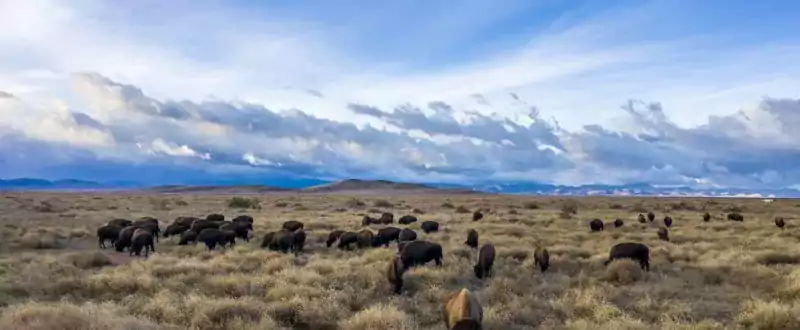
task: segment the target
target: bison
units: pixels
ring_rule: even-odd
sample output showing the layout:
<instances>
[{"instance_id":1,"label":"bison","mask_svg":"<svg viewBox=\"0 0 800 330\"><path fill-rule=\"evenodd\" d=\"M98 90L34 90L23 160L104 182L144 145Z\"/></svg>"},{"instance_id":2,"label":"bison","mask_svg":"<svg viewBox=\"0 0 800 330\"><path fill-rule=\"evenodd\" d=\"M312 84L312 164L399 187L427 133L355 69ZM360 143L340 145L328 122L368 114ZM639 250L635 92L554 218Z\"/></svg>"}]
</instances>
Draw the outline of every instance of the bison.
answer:
<instances>
[{"instance_id":1,"label":"bison","mask_svg":"<svg viewBox=\"0 0 800 330\"><path fill-rule=\"evenodd\" d=\"M114 246L116 251L121 252L126 248L130 247L132 238L134 231L138 228L131 226L123 228L120 232L119 236L115 242L114 241Z\"/></svg>"},{"instance_id":2,"label":"bison","mask_svg":"<svg viewBox=\"0 0 800 330\"><path fill-rule=\"evenodd\" d=\"M209 214L208 216L207 214L206 220L211 221L219 222L220 221L224 221L225 219L224 215L220 214Z\"/></svg>"},{"instance_id":3,"label":"bison","mask_svg":"<svg viewBox=\"0 0 800 330\"><path fill-rule=\"evenodd\" d=\"M398 240L400 242L404 242L413 241L417 239L417 233L413 230L409 228L405 228L399 233Z\"/></svg>"},{"instance_id":4,"label":"bison","mask_svg":"<svg viewBox=\"0 0 800 330\"><path fill-rule=\"evenodd\" d=\"M120 231L124 228L114 225L105 225L97 229L97 234L99 246L102 250L106 248L105 241L107 240L111 241L112 246L119 237Z\"/></svg>"},{"instance_id":5,"label":"bison","mask_svg":"<svg viewBox=\"0 0 800 330\"><path fill-rule=\"evenodd\" d=\"M298 253L303 251L305 243L307 237L306 233L302 228L294 233L294 242L293 249L295 253Z\"/></svg>"},{"instance_id":6,"label":"bison","mask_svg":"<svg viewBox=\"0 0 800 330\"><path fill-rule=\"evenodd\" d=\"M464 244L472 248L473 249L477 249L479 242L479 236L478 232L474 229L470 229L467 234L467 238Z\"/></svg>"},{"instance_id":7,"label":"bison","mask_svg":"<svg viewBox=\"0 0 800 330\"><path fill-rule=\"evenodd\" d=\"M356 243L358 248L365 248L369 247L373 245L374 236L373 232L368 229L360 230L357 234L357 239Z\"/></svg>"},{"instance_id":8,"label":"bison","mask_svg":"<svg viewBox=\"0 0 800 330\"><path fill-rule=\"evenodd\" d=\"M711 218L711 216L709 212L705 212L702 219L703 219L704 222L709 222Z\"/></svg>"},{"instance_id":9,"label":"bison","mask_svg":"<svg viewBox=\"0 0 800 330\"><path fill-rule=\"evenodd\" d=\"M386 227L379 230L375 236L373 242L373 246L376 247L383 245L385 248L389 245L391 241L398 241L401 233L401 229L396 227Z\"/></svg>"},{"instance_id":10,"label":"bison","mask_svg":"<svg viewBox=\"0 0 800 330\"><path fill-rule=\"evenodd\" d=\"M340 230L334 230L329 233L328 238L326 242L326 245L329 249L335 241L339 239L339 237L346 231Z\"/></svg>"},{"instance_id":11,"label":"bison","mask_svg":"<svg viewBox=\"0 0 800 330\"><path fill-rule=\"evenodd\" d=\"M156 243L158 240L158 235L161 233L158 220L154 218L148 217L144 217L140 219L135 221L134 221L132 225L137 228L150 230L149 231L154 235Z\"/></svg>"},{"instance_id":12,"label":"bison","mask_svg":"<svg viewBox=\"0 0 800 330\"><path fill-rule=\"evenodd\" d=\"M729 213L727 216L728 220L734 221L741 222L745 219L744 218L741 214L737 213Z\"/></svg>"},{"instance_id":13,"label":"bison","mask_svg":"<svg viewBox=\"0 0 800 330\"><path fill-rule=\"evenodd\" d=\"M236 223L237 222L244 222L248 223L252 225L254 223L254 219L252 216L246 215L240 215L232 219L232 222Z\"/></svg>"},{"instance_id":14,"label":"bison","mask_svg":"<svg viewBox=\"0 0 800 330\"><path fill-rule=\"evenodd\" d=\"M655 220L655 214L651 212L648 212L647 216L649 221L652 222Z\"/></svg>"},{"instance_id":15,"label":"bison","mask_svg":"<svg viewBox=\"0 0 800 330\"><path fill-rule=\"evenodd\" d=\"M416 217L412 215L403 215L398 221L399 224L406 225L417 222L418 221L417 217Z\"/></svg>"},{"instance_id":16,"label":"bison","mask_svg":"<svg viewBox=\"0 0 800 330\"><path fill-rule=\"evenodd\" d=\"M495 246L490 242L486 243L480 248L477 263L473 266L474 274L478 279L482 279L486 277L490 277L492 268L496 254Z\"/></svg>"},{"instance_id":17,"label":"bison","mask_svg":"<svg viewBox=\"0 0 800 330\"><path fill-rule=\"evenodd\" d=\"M476 210L473 214L472 220L474 221L478 221L482 219L484 215L483 214L480 210Z\"/></svg>"},{"instance_id":18,"label":"bison","mask_svg":"<svg viewBox=\"0 0 800 330\"><path fill-rule=\"evenodd\" d=\"M226 229L219 229L222 239L219 244L224 248L227 243L229 247L234 247L236 240L236 232L232 230Z\"/></svg>"},{"instance_id":19,"label":"bison","mask_svg":"<svg viewBox=\"0 0 800 330\"><path fill-rule=\"evenodd\" d=\"M189 227L176 223L172 223L166 227L163 233L163 237L167 238L170 236L178 236L189 229Z\"/></svg>"},{"instance_id":20,"label":"bison","mask_svg":"<svg viewBox=\"0 0 800 330\"><path fill-rule=\"evenodd\" d=\"M423 232L427 234L433 232L438 232L439 228L439 223L435 221L433 221L427 220L429 221L424 221L420 224L420 228L424 231Z\"/></svg>"},{"instance_id":21,"label":"bison","mask_svg":"<svg viewBox=\"0 0 800 330\"><path fill-rule=\"evenodd\" d=\"M541 272L545 272L549 268L550 262L549 251L545 248L537 246L534 252L534 264L539 266Z\"/></svg>"},{"instance_id":22,"label":"bison","mask_svg":"<svg viewBox=\"0 0 800 330\"><path fill-rule=\"evenodd\" d=\"M295 248L295 237L294 232L286 229L282 229L274 233L274 237L273 235L272 240L268 247L272 250L278 250L284 253L287 253Z\"/></svg>"},{"instance_id":23,"label":"bison","mask_svg":"<svg viewBox=\"0 0 800 330\"><path fill-rule=\"evenodd\" d=\"M201 219L193 217L179 217L175 219L173 223L176 224L187 227L191 227L194 222Z\"/></svg>"},{"instance_id":24,"label":"bison","mask_svg":"<svg viewBox=\"0 0 800 330\"><path fill-rule=\"evenodd\" d=\"M468 289L462 288L459 292L449 295L446 299L442 310L444 322L447 330L482 330L483 311L482 307L478 301Z\"/></svg>"},{"instance_id":25,"label":"bison","mask_svg":"<svg viewBox=\"0 0 800 330\"><path fill-rule=\"evenodd\" d=\"M227 223L219 227L220 230L228 230L234 232L236 238L240 238L249 243L249 231L252 230L252 224L244 221L234 221L236 222Z\"/></svg>"},{"instance_id":26,"label":"bison","mask_svg":"<svg viewBox=\"0 0 800 330\"><path fill-rule=\"evenodd\" d=\"M785 222L784 218L780 217L776 217L774 221L776 226L782 229L785 227Z\"/></svg>"},{"instance_id":27,"label":"bison","mask_svg":"<svg viewBox=\"0 0 800 330\"><path fill-rule=\"evenodd\" d=\"M667 227L671 227L672 223L673 222L671 217L669 216L665 216L663 220L665 226Z\"/></svg>"},{"instance_id":28,"label":"bison","mask_svg":"<svg viewBox=\"0 0 800 330\"><path fill-rule=\"evenodd\" d=\"M220 225L220 222L199 219L193 222L190 228L190 230L194 231L198 233L202 232L205 229L219 229Z\"/></svg>"},{"instance_id":29,"label":"bison","mask_svg":"<svg viewBox=\"0 0 800 330\"><path fill-rule=\"evenodd\" d=\"M614 227L617 228L622 227L624 224L623 220L619 219L615 219L613 223Z\"/></svg>"},{"instance_id":30,"label":"bison","mask_svg":"<svg viewBox=\"0 0 800 330\"><path fill-rule=\"evenodd\" d=\"M365 216L362 219L362 226L368 226L372 224L380 224L380 222L378 220L367 215L363 215Z\"/></svg>"},{"instance_id":31,"label":"bison","mask_svg":"<svg viewBox=\"0 0 800 330\"><path fill-rule=\"evenodd\" d=\"M180 239L178 245L186 245L189 243L196 243L198 235L198 233L194 231L190 230L187 230L180 234Z\"/></svg>"},{"instance_id":32,"label":"bison","mask_svg":"<svg viewBox=\"0 0 800 330\"><path fill-rule=\"evenodd\" d=\"M665 241L669 242L670 241L669 236L669 231L666 227L662 227L658 229L657 234L659 239Z\"/></svg>"},{"instance_id":33,"label":"bison","mask_svg":"<svg viewBox=\"0 0 800 330\"><path fill-rule=\"evenodd\" d=\"M638 262L643 270L649 271L650 267L650 248L641 243L627 242L619 243L613 246L609 253L608 260L603 263L607 265L614 260L627 258Z\"/></svg>"},{"instance_id":34,"label":"bison","mask_svg":"<svg viewBox=\"0 0 800 330\"><path fill-rule=\"evenodd\" d=\"M276 232L268 232L263 236L262 241L260 247L263 248L267 248L271 245Z\"/></svg>"},{"instance_id":35,"label":"bison","mask_svg":"<svg viewBox=\"0 0 800 330\"><path fill-rule=\"evenodd\" d=\"M344 248L350 249L351 245L352 244L356 243L358 239L358 235L354 232L349 231L344 233L340 236L339 241L338 248L341 249L346 249Z\"/></svg>"},{"instance_id":36,"label":"bison","mask_svg":"<svg viewBox=\"0 0 800 330\"><path fill-rule=\"evenodd\" d=\"M134 232L131 241L131 245L129 251L129 255L133 255L140 256L141 251L144 247L145 253L145 257L149 257L148 248L150 252L155 252L154 245L154 233L147 229L137 228Z\"/></svg>"},{"instance_id":37,"label":"bison","mask_svg":"<svg viewBox=\"0 0 800 330\"><path fill-rule=\"evenodd\" d=\"M435 261L436 266L442 266L442 260L443 256L442 247L440 244L422 240L416 240L416 241L400 243L400 255L404 269L407 269L419 265L423 265L431 261Z\"/></svg>"},{"instance_id":38,"label":"bison","mask_svg":"<svg viewBox=\"0 0 800 330\"><path fill-rule=\"evenodd\" d=\"M130 226L132 226L133 222L131 220L121 219L113 219L108 222L108 225L114 225L123 228Z\"/></svg>"},{"instance_id":39,"label":"bison","mask_svg":"<svg viewBox=\"0 0 800 330\"><path fill-rule=\"evenodd\" d=\"M393 292L396 294L400 294L403 285L403 281L402 277L404 272L402 262L399 256L393 256L388 266L387 273L387 278L389 282L393 287Z\"/></svg>"},{"instance_id":40,"label":"bison","mask_svg":"<svg viewBox=\"0 0 800 330\"><path fill-rule=\"evenodd\" d=\"M639 215L638 213L638 222L643 224L646 223L646 220L644 215L640 213Z\"/></svg>"},{"instance_id":41,"label":"bison","mask_svg":"<svg viewBox=\"0 0 800 330\"><path fill-rule=\"evenodd\" d=\"M206 228L198 233L196 240L205 244L209 251L211 251L215 249L217 245L225 245L225 239L222 232L216 228Z\"/></svg>"},{"instance_id":42,"label":"bison","mask_svg":"<svg viewBox=\"0 0 800 330\"><path fill-rule=\"evenodd\" d=\"M384 212L378 221L383 224L390 224L394 222L394 216L392 213L388 212Z\"/></svg>"},{"instance_id":43,"label":"bison","mask_svg":"<svg viewBox=\"0 0 800 330\"><path fill-rule=\"evenodd\" d=\"M304 229L304 224L302 222L294 220L288 220L283 223L282 228L289 231L294 232L300 229Z\"/></svg>"},{"instance_id":44,"label":"bison","mask_svg":"<svg viewBox=\"0 0 800 330\"><path fill-rule=\"evenodd\" d=\"M595 232L602 231L604 228L604 223L599 219L592 219L589 224L591 231Z\"/></svg>"}]
</instances>

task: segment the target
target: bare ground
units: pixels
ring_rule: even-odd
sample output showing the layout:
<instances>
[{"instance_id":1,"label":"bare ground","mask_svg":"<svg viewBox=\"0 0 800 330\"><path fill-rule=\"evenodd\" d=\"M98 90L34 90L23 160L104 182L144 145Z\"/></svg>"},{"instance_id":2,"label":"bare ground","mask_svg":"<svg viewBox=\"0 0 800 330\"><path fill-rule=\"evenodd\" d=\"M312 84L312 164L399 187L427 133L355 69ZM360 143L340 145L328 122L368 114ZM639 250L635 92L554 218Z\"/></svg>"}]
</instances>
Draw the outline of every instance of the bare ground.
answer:
<instances>
[{"instance_id":1,"label":"bare ground","mask_svg":"<svg viewBox=\"0 0 800 330\"><path fill-rule=\"evenodd\" d=\"M792 216L800 206L798 200L779 200L767 205L758 200L667 198L538 198L511 196L457 195L311 195L289 194L247 195L259 201L260 209L229 209L230 195L103 193L3 193L0 202L0 329L420 329L444 329L440 309L444 296L465 286L474 291L484 307L484 328L493 329L800 329L800 234ZM175 240L162 238L149 258L131 258L124 253L98 249L94 230L113 218L157 217L164 227L177 216L201 216L218 212L228 217L250 213L256 220L255 240L240 242L232 249L208 252L201 246L177 246ZM396 247L346 251L324 247L325 236L332 229L360 230L361 215L391 211L397 217L415 212L421 220L437 220L443 225L439 233L423 234L418 223L411 225L422 238L444 245L444 267L426 266L412 270L405 275L406 287L401 296L392 296L383 272ZM259 249L260 236L290 219L304 221L309 235L306 254L296 257ZM482 244L490 241L499 248L492 279L477 280L470 269L476 254L462 244L470 228L478 230ZM652 269L649 273L626 261L602 265L611 246L622 241L645 242L652 250ZM552 267L543 274L534 267L532 253L537 243L550 250ZM665 213L674 219L669 242L657 240L656 231ZM657 214L656 224L638 224L636 214L650 210ZM608 223L604 232L590 233L587 222L594 217ZM728 222L724 216L731 211L742 211L744 222ZM489 209L484 219L473 223L471 210ZM789 219L786 228L778 229L772 221L776 215ZM621 229L608 226L616 217L626 221ZM700 217L706 210L716 217L706 224Z\"/></svg>"}]
</instances>

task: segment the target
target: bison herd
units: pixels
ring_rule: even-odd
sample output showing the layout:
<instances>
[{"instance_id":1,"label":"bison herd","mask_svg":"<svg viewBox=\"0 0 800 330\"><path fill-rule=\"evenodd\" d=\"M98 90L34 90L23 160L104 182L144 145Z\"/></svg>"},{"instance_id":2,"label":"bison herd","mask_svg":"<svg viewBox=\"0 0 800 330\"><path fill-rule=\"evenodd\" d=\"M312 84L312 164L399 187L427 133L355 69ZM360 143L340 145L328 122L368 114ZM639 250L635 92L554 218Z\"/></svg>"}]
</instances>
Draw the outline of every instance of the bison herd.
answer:
<instances>
[{"instance_id":1,"label":"bison herd","mask_svg":"<svg viewBox=\"0 0 800 330\"><path fill-rule=\"evenodd\" d=\"M222 214L210 214L204 219L192 217L178 217L162 231L156 218L144 217L135 221L115 218L96 230L100 249L107 248L106 242L110 241L116 251L122 252L127 248L130 255L140 256L143 251L145 257L154 251L160 235L166 238L172 236L179 237L178 245L202 243L210 250L220 247L232 247L238 238L249 242L254 222L253 216L239 215L227 222ZM414 229L389 226L395 221L393 213L385 212L378 219L365 215L361 221L362 227L377 224L387 225L374 233L369 228L356 231L334 230L328 233L325 244L329 249L335 245L338 249L345 250L387 247L394 241L397 246L397 252L388 263L386 276L394 294L401 294L403 287L403 275L413 267L422 266L432 261L438 266L442 266L444 253L441 244L419 239ZM444 321L448 329L480 329L483 317L482 307L471 292L465 288L448 297L443 306ZM298 254L303 251L307 236L302 222L290 220L283 223L280 230L268 232L262 238L260 246L275 251ZM475 229L469 229L463 244L478 252L476 262L473 266L473 273L478 280L491 277L496 254L495 246L490 241L479 246L479 232ZM650 268L650 248L642 243L624 242L612 246L604 266L618 259L632 259L648 272ZM537 245L534 252L534 264L543 273L550 267L550 257L547 248ZM657 233L660 240L669 241L669 228L673 223L673 219L667 215ZM435 221L422 221L419 228L426 234L439 232L440 224ZM606 226L599 218L588 221L591 232L603 231ZM414 215L404 215L397 220L400 225L408 225L419 221ZM639 223L654 222L655 214L649 212L636 217ZM733 213L726 215L730 221L743 221L742 214ZM473 221L480 221L484 216L479 210L473 213ZM775 225L783 229L786 221L782 218L775 218ZM622 227L625 223L620 219L615 219L609 226ZM707 211L702 218L706 222L712 218Z\"/></svg>"}]
</instances>

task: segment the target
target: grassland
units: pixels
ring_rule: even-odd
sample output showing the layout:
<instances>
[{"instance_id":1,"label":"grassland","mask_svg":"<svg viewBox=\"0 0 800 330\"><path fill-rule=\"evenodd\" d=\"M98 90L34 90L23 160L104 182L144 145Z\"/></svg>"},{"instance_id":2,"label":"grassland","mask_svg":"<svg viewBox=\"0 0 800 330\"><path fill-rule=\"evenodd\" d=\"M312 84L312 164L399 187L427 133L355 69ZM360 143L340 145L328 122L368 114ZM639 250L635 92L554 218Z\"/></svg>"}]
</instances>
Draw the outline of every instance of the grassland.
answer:
<instances>
[{"instance_id":1,"label":"grassland","mask_svg":"<svg viewBox=\"0 0 800 330\"><path fill-rule=\"evenodd\" d=\"M228 207L231 196L211 195L30 193L0 194L0 329L349 329L444 329L440 308L445 295L463 287L473 290L484 306L484 329L800 329L800 233L792 216L800 207L798 200L780 200L764 205L760 200L665 198L534 198L484 195L352 197L335 195L276 194L256 196L261 208L242 210ZM146 259L97 248L95 229L113 218L157 217L164 226L179 216L200 216L220 212L228 217L246 213L255 217L255 239L248 243L239 241L234 248L209 252L202 246L177 246L175 240L161 238L155 253ZM440 221L441 232L419 236L444 245L444 267L425 266L406 273L404 294L394 297L383 273L396 247L346 251L325 247L324 240L330 229L360 229L361 215L392 211L397 218L416 209L419 219ZM298 257L259 249L260 237L289 219L304 221L309 236L306 252ZM470 272L476 254L462 244L470 228L479 230L481 243L492 241L499 250L492 278L480 282ZM612 244L624 241L645 242L652 250L652 270L645 274L633 263L615 262L607 268L602 265ZM657 240L657 224L638 224L636 214L650 210L660 219L667 213L674 219L669 242ZM539 243L551 252L551 269L541 274L533 264L532 251ZM596 217L607 223L619 217L626 225L591 234L587 222ZM744 222L726 221L725 214L731 210L742 211ZM489 210L483 220L473 223L470 211L481 208ZM772 223L775 216L787 217L788 225L782 231ZM715 219L702 223L701 216L707 210Z\"/></svg>"}]
</instances>

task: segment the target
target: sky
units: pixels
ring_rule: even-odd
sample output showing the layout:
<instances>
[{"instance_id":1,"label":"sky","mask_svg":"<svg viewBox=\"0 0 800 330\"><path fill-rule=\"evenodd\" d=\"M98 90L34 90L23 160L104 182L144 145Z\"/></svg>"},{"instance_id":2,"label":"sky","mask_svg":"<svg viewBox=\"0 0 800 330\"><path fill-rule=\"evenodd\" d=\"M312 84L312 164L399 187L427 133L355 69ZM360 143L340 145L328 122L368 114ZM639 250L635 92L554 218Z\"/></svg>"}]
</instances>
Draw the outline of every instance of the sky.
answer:
<instances>
[{"instance_id":1,"label":"sky","mask_svg":"<svg viewBox=\"0 0 800 330\"><path fill-rule=\"evenodd\" d=\"M800 187L800 29L800 2L787 0L627 1L616 0L314 1L198 1L0 0L0 178L29 177L182 184L230 181L252 182L284 177L332 179L353 178L470 184L493 182L538 182L569 185L642 183L704 187Z\"/></svg>"}]
</instances>

